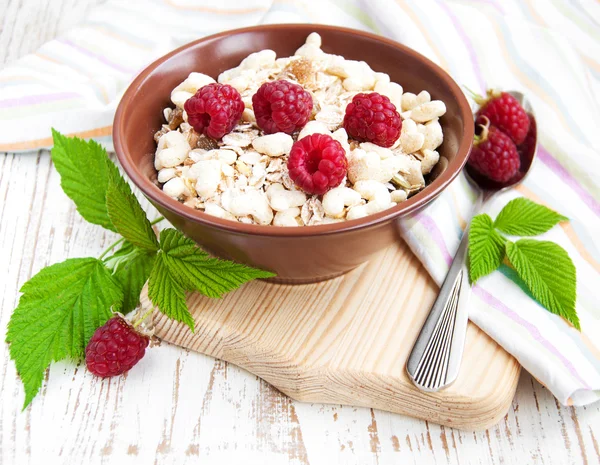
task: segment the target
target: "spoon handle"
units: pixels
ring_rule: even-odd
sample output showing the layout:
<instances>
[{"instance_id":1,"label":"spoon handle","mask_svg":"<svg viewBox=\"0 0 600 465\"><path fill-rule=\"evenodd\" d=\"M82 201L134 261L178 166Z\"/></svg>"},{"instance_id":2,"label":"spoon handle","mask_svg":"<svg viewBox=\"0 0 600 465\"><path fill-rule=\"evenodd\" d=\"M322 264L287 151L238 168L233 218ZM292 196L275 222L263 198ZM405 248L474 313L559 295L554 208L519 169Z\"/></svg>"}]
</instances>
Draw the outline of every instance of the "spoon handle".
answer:
<instances>
[{"instance_id":1,"label":"spoon handle","mask_svg":"<svg viewBox=\"0 0 600 465\"><path fill-rule=\"evenodd\" d=\"M464 234L449 271L441 287L440 292L414 345L407 363L407 370L410 377L416 386L425 391L437 391L450 385L457 378L463 353L468 320L468 304L471 292L466 263L466 257L468 246L468 228Z\"/></svg>"}]
</instances>

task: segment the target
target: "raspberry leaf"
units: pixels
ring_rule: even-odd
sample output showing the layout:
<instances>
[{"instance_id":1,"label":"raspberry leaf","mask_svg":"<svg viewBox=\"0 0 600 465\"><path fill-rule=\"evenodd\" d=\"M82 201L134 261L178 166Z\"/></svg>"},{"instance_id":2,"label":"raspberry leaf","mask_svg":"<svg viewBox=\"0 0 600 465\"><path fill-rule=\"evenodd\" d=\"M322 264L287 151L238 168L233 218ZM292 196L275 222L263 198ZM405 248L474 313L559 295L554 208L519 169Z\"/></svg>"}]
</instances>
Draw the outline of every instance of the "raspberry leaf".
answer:
<instances>
[{"instance_id":1,"label":"raspberry leaf","mask_svg":"<svg viewBox=\"0 0 600 465\"><path fill-rule=\"evenodd\" d=\"M137 247L151 251L157 251L159 246L158 241L150 223L145 213L134 194L133 194L129 185L121 176L118 172L116 169L109 171L108 178L108 184L106 194L106 205L109 217L117 232L122 235L125 239ZM108 161L106 162L112 165L112 162Z\"/></svg>"},{"instance_id":2,"label":"raspberry leaf","mask_svg":"<svg viewBox=\"0 0 600 465\"><path fill-rule=\"evenodd\" d=\"M569 220L567 218L544 206L536 203L528 199L521 197L513 200L506 204L495 220L494 227L507 234L522 236L535 236L546 232L560 222Z\"/></svg>"},{"instance_id":3,"label":"raspberry leaf","mask_svg":"<svg viewBox=\"0 0 600 465\"><path fill-rule=\"evenodd\" d=\"M116 231L109 217L105 200L108 183L108 174L111 167L117 170L113 163L109 161L105 150L93 140L87 142L76 137L67 137L52 129L54 145L51 154L52 160L61 177L61 186L63 190L75 203L78 211L84 219L91 223L99 225L112 231Z\"/></svg>"},{"instance_id":4,"label":"raspberry leaf","mask_svg":"<svg viewBox=\"0 0 600 465\"><path fill-rule=\"evenodd\" d=\"M194 331L194 323L186 304L184 291L197 291L209 297L217 298L228 292L253 279L273 277L274 274L229 261L212 258L205 252L196 246L194 242L175 229L164 229L160 235L160 249L149 280L149 298L164 313L171 318L184 322Z\"/></svg>"},{"instance_id":5,"label":"raspberry leaf","mask_svg":"<svg viewBox=\"0 0 600 465\"><path fill-rule=\"evenodd\" d=\"M166 254L166 262L173 272L181 281L187 290L195 290L209 297L220 298L225 293L235 289L246 282L259 278L267 278L276 276L272 273L252 268L248 266L230 261L213 258L201 249L191 240L175 229L164 229L160 235L161 250Z\"/></svg>"},{"instance_id":6,"label":"raspberry leaf","mask_svg":"<svg viewBox=\"0 0 600 465\"><path fill-rule=\"evenodd\" d=\"M159 253L156 259L149 278L148 287L148 295L153 304L157 306L161 312L170 318L188 325L192 332L194 331L194 321L186 303L185 292L176 277L172 272L170 267L165 262L165 253Z\"/></svg>"},{"instance_id":7,"label":"raspberry leaf","mask_svg":"<svg viewBox=\"0 0 600 465\"><path fill-rule=\"evenodd\" d=\"M480 278L494 271L501 265L505 252L504 246L506 239L495 230L492 220L488 214L482 214L474 217L471 223L469 231L469 271L471 283L475 283Z\"/></svg>"},{"instance_id":8,"label":"raspberry leaf","mask_svg":"<svg viewBox=\"0 0 600 465\"><path fill-rule=\"evenodd\" d=\"M45 370L51 362L68 358L79 359L83 356L85 347L95 330L110 318L113 310L119 310L123 299L123 291L119 284L100 260L93 258L76 258L46 267L22 286L19 304L10 318L6 340L10 345L10 354L15 363L25 389L25 397L24 408L32 401L41 386Z\"/></svg>"},{"instance_id":9,"label":"raspberry leaf","mask_svg":"<svg viewBox=\"0 0 600 465\"><path fill-rule=\"evenodd\" d=\"M560 316L573 324L576 329L580 330L580 322L575 308L576 296L576 269L567 252L561 247L553 242L528 239L521 239L514 243L509 241L506 244L506 252L510 262L517 272L519 276L527 285L535 299L549 311Z\"/></svg>"},{"instance_id":10,"label":"raspberry leaf","mask_svg":"<svg viewBox=\"0 0 600 465\"><path fill-rule=\"evenodd\" d=\"M124 297L123 306L121 312L127 314L138 306L140 299L140 294L145 283L148 279L153 266L156 254L152 252L134 246L129 242L125 242L121 248L110 257L104 260L105 265L113 271L113 276L120 284L124 292Z\"/></svg>"}]
</instances>

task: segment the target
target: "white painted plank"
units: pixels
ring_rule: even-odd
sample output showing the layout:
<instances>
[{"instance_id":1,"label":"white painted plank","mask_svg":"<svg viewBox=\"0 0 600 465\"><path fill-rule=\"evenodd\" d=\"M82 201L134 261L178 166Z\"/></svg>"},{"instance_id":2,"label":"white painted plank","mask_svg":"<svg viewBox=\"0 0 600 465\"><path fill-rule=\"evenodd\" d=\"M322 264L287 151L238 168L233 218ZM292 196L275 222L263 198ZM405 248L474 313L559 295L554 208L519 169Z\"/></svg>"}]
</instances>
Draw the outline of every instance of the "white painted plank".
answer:
<instances>
[{"instance_id":1,"label":"white painted plank","mask_svg":"<svg viewBox=\"0 0 600 465\"><path fill-rule=\"evenodd\" d=\"M77 24L94 5L105 2L105 0L1 0L0 5L0 64L9 63L28 53L35 51L38 47Z\"/></svg>"}]
</instances>

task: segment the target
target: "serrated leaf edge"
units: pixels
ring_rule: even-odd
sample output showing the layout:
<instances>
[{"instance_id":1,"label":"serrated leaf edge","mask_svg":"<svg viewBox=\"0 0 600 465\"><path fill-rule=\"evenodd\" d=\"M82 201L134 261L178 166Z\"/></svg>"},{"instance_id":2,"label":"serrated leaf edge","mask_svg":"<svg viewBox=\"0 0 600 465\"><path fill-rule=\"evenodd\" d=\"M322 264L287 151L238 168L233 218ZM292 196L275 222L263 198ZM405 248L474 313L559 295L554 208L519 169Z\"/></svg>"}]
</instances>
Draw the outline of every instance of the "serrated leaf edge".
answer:
<instances>
[{"instance_id":1,"label":"serrated leaf edge","mask_svg":"<svg viewBox=\"0 0 600 465\"><path fill-rule=\"evenodd\" d=\"M577 283L576 276L576 268L568 253L563 247L556 243L551 241L537 241L533 239L521 239L515 242L507 241L506 246L506 255L511 265L526 285L537 302L548 311L561 317L572 324L577 330L581 330L580 323L576 308L576 287ZM513 251L518 252L525 260L529 258L523 254L523 249L519 247L524 241L550 245L556 248L564 254L563 258L568 259L567 266L572 267L573 275L573 280L574 292L573 296L569 296L568 300L572 301L572 308L565 308L561 305L561 301L552 290L548 288L548 284L538 275L538 270L534 268L533 269L537 277L543 284L550 295L551 301L547 303L543 301L543 290L532 287L529 277L525 275L523 270L515 263ZM556 260L553 260L553 266L556 267ZM552 308L554 303L558 308ZM557 272L561 271L554 268Z\"/></svg>"}]
</instances>

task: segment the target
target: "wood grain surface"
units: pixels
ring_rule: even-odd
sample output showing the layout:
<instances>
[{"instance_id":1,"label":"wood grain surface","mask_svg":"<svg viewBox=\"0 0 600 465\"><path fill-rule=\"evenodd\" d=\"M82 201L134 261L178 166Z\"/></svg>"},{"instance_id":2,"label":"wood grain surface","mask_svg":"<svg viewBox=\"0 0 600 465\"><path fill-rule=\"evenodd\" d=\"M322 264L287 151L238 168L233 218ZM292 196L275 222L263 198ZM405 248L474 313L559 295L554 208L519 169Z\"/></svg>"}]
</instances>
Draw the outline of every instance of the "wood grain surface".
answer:
<instances>
[{"instance_id":1,"label":"wood grain surface","mask_svg":"<svg viewBox=\"0 0 600 465\"><path fill-rule=\"evenodd\" d=\"M48 372L41 393L29 408L22 412L23 391L5 344L0 344L0 465L74 464L225 464L392 464L563 465L600 463L600 404L577 408L561 406L545 388L523 371L510 411L496 426L484 432L466 432L379 410L293 401L248 372L227 363L165 343L153 349L129 375L102 382L69 362L55 364ZM3 332L18 299L20 286L44 266L71 257L96 256L114 240L114 235L82 221L69 199L63 193L47 152L24 154L0 154L0 323ZM0 58L10 63L76 23L97 0L1 0L0 5Z\"/></svg>"},{"instance_id":2,"label":"wood grain surface","mask_svg":"<svg viewBox=\"0 0 600 465\"><path fill-rule=\"evenodd\" d=\"M254 281L216 301L196 293L188 294L188 305L196 321L194 334L185 324L174 322L156 310L153 316L155 334L163 340L228 361L257 375L294 399L309 402L321 402L378 408L419 418L435 423L467 430L480 430L494 425L504 417L512 401L520 370L519 363L473 324L469 323L465 352L458 379L449 388L436 393L419 391L408 378L405 367L411 348L438 293L438 288L405 243L398 243L379 253L366 264L341 277L320 283L303 285L286 285ZM154 308L144 290L140 314Z\"/></svg>"}]
</instances>

